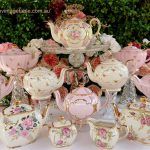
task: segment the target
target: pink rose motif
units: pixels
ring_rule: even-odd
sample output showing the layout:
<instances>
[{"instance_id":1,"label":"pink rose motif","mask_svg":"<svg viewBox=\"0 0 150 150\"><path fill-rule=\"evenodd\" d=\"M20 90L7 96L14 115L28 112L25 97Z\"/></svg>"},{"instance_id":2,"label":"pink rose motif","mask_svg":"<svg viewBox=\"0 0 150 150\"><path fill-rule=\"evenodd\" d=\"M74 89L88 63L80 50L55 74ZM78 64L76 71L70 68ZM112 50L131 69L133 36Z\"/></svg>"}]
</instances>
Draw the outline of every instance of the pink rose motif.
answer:
<instances>
[{"instance_id":1,"label":"pink rose motif","mask_svg":"<svg viewBox=\"0 0 150 150\"><path fill-rule=\"evenodd\" d=\"M104 143L100 140L99 139L96 143L97 146L104 148L105 147L105 143Z\"/></svg>"},{"instance_id":2,"label":"pink rose motif","mask_svg":"<svg viewBox=\"0 0 150 150\"><path fill-rule=\"evenodd\" d=\"M11 136L15 135L17 132L17 131L14 127L12 128L11 129L8 134Z\"/></svg>"},{"instance_id":3,"label":"pink rose motif","mask_svg":"<svg viewBox=\"0 0 150 150\"><path fill-rule=\"evenodd\" d=\"M143 118L141 118L141 125L146 125L146 120L143 116Z\"/></svg>"},{"instance_id":4,"label":"pink rose motif","mask_svg":"<svg viewBox=\"0 0 150 150\"><path fill-rule=\"evenodd\" d=\"M71 34L71 36L74 38L72 39L76 39L80 37L80 32L78 31L73 31Z\"/></svg>"},{"instance_id":5,"label":"pink rose motif","mask_svg":"<svg viewBox=\"0 0 150 150\"><path fill-rule=\"evenodd\" d=\"M81 19L85 19L86 17L86 15L81 11L79 11L76 15L77 18Z\"/></svg>"},{"instance_id":6,"label":"pink rose motif","mask_svg":"<svg viewBox=\"0 0 150 150\"><path fill-rule=\"evenodd\" d=\"M32 128L33 126L33 120L30 118L26 118L23 122L23 126L27 128Z\"/></svg>"},{"instance_id":7,"label":"pink rose motif","mask_svg":"<svg viewBox=\"0 0 150 150\"><path fill-rule=\"evenodd\" d=\"M22 138L23 137L27 137L29 134L30 133L26 130L23 130L21 133Z\"/></svg>"},{"instance_id":8,"label":"pink rose motif","mask_svg":"<svg viewBox=\"0 0 150 150\"><path fill-rule=\"evenodd\" d=\"M106 138L107 131L103 128L102 128L98 130L98 133L101 138Z\"/></svg>"},{"instance_id":9,"label":"pink rose motif","mask_svg":"<svg viewBox=\"0 0 150 150\"><path fill-rule=\"evenodd\" d=\"M66 127L62 129L62 132L64 136L69 137L70 135L70 129Z\"/></svg>"},{"instance_id":10,"label":"pink rose motif","mask_svg":"<svg viewBox=\"0 0 150 150\"><path fill-rule=\"evenodd\" d=\"M129 132L127 138L129 140L134 140L135 138L131 132Z\"/></svg>"},{"instance_id":11,"label":"pink rose motif","mask_svg":"<svg viewBox=\"0 0 150 150\"><path fill-rule=\"evenodd\" d=\"M14 114L20 113L21 112L21 108L20 107L16 107L13 111Z\"/></svg>"},{"instance_id":12,"label":"pink rose motif","mask_svg":"<svg viewBox=\"0 0 150 150\"><path fill-rule=\"evenodd\" d=\"M61 141L60 139L57 143L57 145L62 145L63 143L62 139Z\"/></svg>"}]
</instances>

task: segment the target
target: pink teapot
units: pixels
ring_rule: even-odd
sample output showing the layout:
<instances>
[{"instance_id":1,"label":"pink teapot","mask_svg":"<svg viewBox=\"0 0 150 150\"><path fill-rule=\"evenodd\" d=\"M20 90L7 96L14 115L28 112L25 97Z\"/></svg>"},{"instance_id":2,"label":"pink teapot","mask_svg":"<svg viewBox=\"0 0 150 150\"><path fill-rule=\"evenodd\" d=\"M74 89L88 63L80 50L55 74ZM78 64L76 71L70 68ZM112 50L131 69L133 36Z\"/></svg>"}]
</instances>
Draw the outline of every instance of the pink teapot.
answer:
<instances>
[{"instance_id":1,"label":"pink teapot","mask_svg":"<svg viewBox=\"0 0 150 150\"><path fill-rule=\"evenodd\" d=\"M10 92L11 94L11 92L13 88L13 83L14 77L11 77L8 83L5 82L7 82L5 77L1 75L0 76L0 100L4 97L8 95Z\"/></svg>"},{"instance_id":2,"label":"pink teapot","mask_svg":"<svg viewBox=\"0 0 150 150\"><path fill-rule=\"evenodd\" d=\"M62 99L58 90L54 92L56 98L56 102L60 110L65 111L70 113L72 117L78 120L85 119L90 116L95 112L99 111L101 106L99 97L89 89L85 87L78 87L70 92L64 99L64 100Z\"/></svg>"},{"instance_id":3,"label":"pink teapot","mask_svg":"<svg viewBox=\"0 0 150 150\"><path fill-rule=\"evenodd\" d=\"M129 72L132 73L133 73L138 69L147 61L149 60L146 60L147 54L147 52L137 48L137 47L132 46L128 46L124 48L121 51L114 54L115 58L117 58L119 61L123 62L123 63L128 65Z\"/></svg>"},{"instance_id":4,"label":"pink teapot","mask_svg":"<svg viewBox=\"0 0 150 150\"><path fill-rule=\"evenodd\" d=\"M3 52L1 49L0 54L0 68L4 71L8 73L6 74L13 74L18 70L16 69L20 68L25 70L31 68L36 65L36 64L38 61L39 57L41 53L40 51L35 52L34 54L25 52L18 48L19 47L14 46L14 47L9 48L4 50ZM1 47L1 43L0 45Z\"/></svg>"},{"instance_id":5,"label":"pink teapot","mask_svg":"<svg viewBox=\"0 0 150 150\"><path fill-rule=\"evenodd\" d=\"M135 75L132 77L131 78L133 81L138 90L142 92L143 94L149 98L150 98L150 74L149 74L147 75L146 75L140 79Z\"/></svg>"}]
</instances>

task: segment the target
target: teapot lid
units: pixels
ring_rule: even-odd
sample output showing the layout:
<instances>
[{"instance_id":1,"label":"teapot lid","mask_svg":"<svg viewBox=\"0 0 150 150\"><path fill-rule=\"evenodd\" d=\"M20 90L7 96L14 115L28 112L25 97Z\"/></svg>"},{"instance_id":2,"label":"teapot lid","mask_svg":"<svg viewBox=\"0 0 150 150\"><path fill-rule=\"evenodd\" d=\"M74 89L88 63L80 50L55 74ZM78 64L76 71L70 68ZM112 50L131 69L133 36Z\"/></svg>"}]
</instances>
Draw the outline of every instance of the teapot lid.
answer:
<instances>
[{"instance_id":1,"label":"teapot lid","mask_svg":"<svg viewBox=\"0 0 150 150\"><path fill-rule=\"evenodd\" d=\"M72 91L72 94L80 95L84 95L91 94L93 93L91 89L90 91L90 89L83 86L81 86L77 88Z\"/></svg>"},{"instance_id":2,"label":"teapot lid","mask_svg":"<svg viewBox=\"0 0 150 150\"><path fill-rule=\"evenodd\" d=\"M26 104L21 104L17 105L13 105L3 110L3 114L5 115L9 115L7 116L11 115L15 115L21 113L29 112L33 110L31 106Z\"/></svg>"},{"instance_id":3,"label":"teapot lid","mask_svg":"<svg viewBox=\"0 0 150 150\"><path fill-rule=\"evenodd\" d=\"M59 117L58 121L56 121L52 123L54 125L52 126L58 128L70 126L72 125L72 122L69 120L64 120L66 119L62 116L60 117Z\"/></svg>"},{"instance_id":4,"label":"teapot lid","mask_svg":"<svg viewBox=\"0 0 150 150\"><path fill-rule=\"evenodd\" d=\"M146 97L141 97L139 102L135 102L130 104L129 107L131 109L137 110L140 111L145 111L150 112L150 101L149 103Z\"/></svg>"},{"instance_id":5,"label":"teapot lid","mask_svg":"<svg viewBox=\"0 0 150 150\"><path fill-rule=\"evenodd\" d=\"M142 50L134 46L127 46L123 48L122 51L139 51Z\"/></svg>"}]
</instances>

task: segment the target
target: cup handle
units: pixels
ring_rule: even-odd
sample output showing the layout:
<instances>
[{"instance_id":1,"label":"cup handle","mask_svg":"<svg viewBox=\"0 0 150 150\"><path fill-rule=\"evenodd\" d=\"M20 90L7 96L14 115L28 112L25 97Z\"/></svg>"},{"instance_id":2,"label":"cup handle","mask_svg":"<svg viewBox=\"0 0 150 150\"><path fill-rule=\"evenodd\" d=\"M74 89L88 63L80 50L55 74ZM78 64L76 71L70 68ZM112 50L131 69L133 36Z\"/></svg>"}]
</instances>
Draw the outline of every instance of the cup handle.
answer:
<instances>
[{"instance_id":1,"label":"cup handle","mask_svg":"<svg viewBox=\"0 0 150 150\"><path fill-rule=\"evenodd\" d=\"M94 18L90 20L90 24L91 28L93 26L92 23L92 22L96 21L98 25L98 27L97 32L93 35L96 36L100 34L101 24L99 19L98 18Z\"/></svg>"},{"instance_id":2,"label":"cup handle","mask_svg":"<svg viewBox=\"0 0 150 150\"><path fill-rule=\"evenodd\" d=\"M119 132L119 140L121 140L127 137L127 136L129 132L129 130L127 126L123 125L122 125L118 128ZM123 135L121 135L121 132L122 130L126 133Z\"/></svg>"}]
</instances>

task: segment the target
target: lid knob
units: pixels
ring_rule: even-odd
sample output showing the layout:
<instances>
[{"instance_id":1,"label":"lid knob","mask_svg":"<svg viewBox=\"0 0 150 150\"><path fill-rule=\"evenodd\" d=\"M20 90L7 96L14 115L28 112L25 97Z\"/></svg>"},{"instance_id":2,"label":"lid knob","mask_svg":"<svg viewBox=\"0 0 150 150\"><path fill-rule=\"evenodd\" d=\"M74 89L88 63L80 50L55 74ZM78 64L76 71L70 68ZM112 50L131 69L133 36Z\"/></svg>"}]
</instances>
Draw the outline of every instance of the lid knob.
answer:
<instances>
[{"instance_id":1,"label":"lid knob","mask_svg":"<svg viewBox=\"0 0 150 150\"><path fill-rule=\"evenodd\" d=\"M144 96L143 95L140 99L140 102L144 103L148 102L148 99Z\"/></svg>"}]
</instances>

